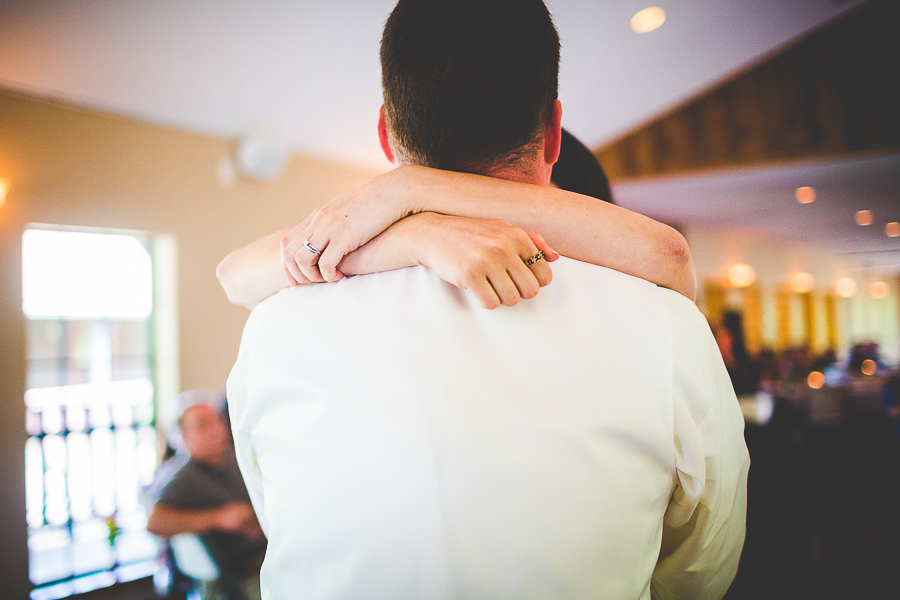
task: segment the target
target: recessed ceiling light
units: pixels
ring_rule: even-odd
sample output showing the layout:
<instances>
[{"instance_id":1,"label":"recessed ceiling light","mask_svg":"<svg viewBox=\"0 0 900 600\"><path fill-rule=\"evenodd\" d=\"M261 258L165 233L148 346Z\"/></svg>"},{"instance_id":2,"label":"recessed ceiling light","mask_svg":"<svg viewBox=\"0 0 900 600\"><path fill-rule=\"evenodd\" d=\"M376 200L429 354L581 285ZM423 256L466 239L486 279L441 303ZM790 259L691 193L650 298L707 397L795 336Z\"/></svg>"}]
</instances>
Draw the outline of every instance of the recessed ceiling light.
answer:
<instances>
[{"instance_id":1,"label":"recessed ceiling light","mask_svg":"<svg viewBox=\"0 0 900 600\"><path fill-rule=\"evenodd\" d=\"M647 33L657 29L666 21L666 13L662 8L653 6L643 9L634 15L631 19L630 23L632 30L638 33Z\"/></svg>"},{"instance_id":2,"label":"recessed ceiling light","mask_svg":"<svg viewBox=\"0 0 900 600\"><path fill-rule=\"evenodd\" d=\"M813 289L815 284L813 276L811 274L804 272L798 272L793 275L790 280L791 289L798 293L808 293Z\"/></svg>"},{"instance_id":3,"label":"recessed ceiling light","mask_svg":"<svg viewBox=\"0 0 900 600\"><path fill-rule=\"evenodd\" d=\"M873 281L869 287L869 293L872 298L877 299L883 299L887 297L889 290L887 283L883 281Z\"/></svg>"},{"instance_id":4,"label":"recessed ceiling light","mask_svg":"<svg viewBox=\"0 0 900 600\"><path fill-rule=\"evenodd\" d=\"M855 295L857 288L856 282L851 277L843 277L836 282L836 293L843 298L849 298Z\"/></svg>"},{"instance_id":5,"label":"recessed ceiling light","mask_svg":"<svg viewBox=\"0 0 900 600\"><path fill-rule=\"evenodd\" d=\"M900 222L888 222L885 227L885 234L889 237L900 237Z\"/></svg>"},{"instance_id":6,"label":"recessed ceiling light","mask_svg":"<svg viewBox=\"0 0 900 600\"><path fill-rule=\"evenodd\" d=\"M871 225L872 221L872 212L869 210L861 210L856 213L856 223L860 226L866 226Z\"/></svg>"},{"instance_id":7,"label":"recessed ceiling light","mask_svg":"<svg viewBox=\"0 0 900 600\"><path fill-rule=\"evenodd\" d=\"M734 264L729 267L727 277L732 286L741 288L750 286L755 280L755 271L750 265L744 264Z\"/></svg>"},{"instance_id":8,"label":"recessed ceiling light","mask_svg":"<svg viewBox=\"0 0 900 600\"><path fill-rule=\"evenodd\" d=\"M795 198L799 203L804 204L809 204L815 201L816 197L816 192L814 188L810 186L804 186L798 187L795 191Z\"/></svg>"}]
</instances>

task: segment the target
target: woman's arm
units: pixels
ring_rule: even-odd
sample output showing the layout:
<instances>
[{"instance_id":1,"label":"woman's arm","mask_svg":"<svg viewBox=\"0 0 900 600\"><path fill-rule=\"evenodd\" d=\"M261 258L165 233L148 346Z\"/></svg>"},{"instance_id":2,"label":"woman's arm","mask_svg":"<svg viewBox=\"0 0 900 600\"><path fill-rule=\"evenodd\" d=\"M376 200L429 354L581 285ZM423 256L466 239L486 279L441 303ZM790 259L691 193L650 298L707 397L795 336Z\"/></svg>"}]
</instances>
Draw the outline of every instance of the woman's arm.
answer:
<instances>
[{"instance_id":1,"label":"woman's arm","mask_svg":"<svg viewBox=\"0 0 900 600\"><path fill-rule=\"evenodd\" d=\"M290 228L269 235L229 253L217 266L216 275L228 298L231 303L244 306L251 309L262 300L286 287L296 285L297 281L293 279L282 264L280 242L290 232Z\"/></svg>"},{"instance_id":2,"label":"woman's arm","mask_svg":"<svg viewBox=\"0 0 900 600\"><path fill-rule=\"evenodd\" d=\"M360 248L344 257L338 266L338 276L373 273L420 265L433 269L445 281L472 292L485 308L494 308L501 304L512 306L521 298L530 298L551 281L552 275L548 264L560 256L537 234L529 234L503 221L457 217L424 212L400 220ZM288 229L271 235L231 252L217 267L216 274L230 301L251 308L265 298L288 286L312 283L293 263L288 270L282 258L282 242ZM536 255L541 250L547 258L527 266L524 260Z\"/></svg>"},{"instance_id":3,"label":"woman's arm","mask_svg":"<svg viewBox=\"0 0 900 600\"><path fill-rule=\"evenodd\" d=\"M404 216L426 211L466 217L503 219L525 231L539 231L551 246L566 256L617 270L675 290L694 301L696 292L696 277L692 257L683 236L670 227L644 216L590 197L561 190L488 177L406 165L379 176L325 204L288 233L283 243L283 254L288 267L312 281L333 281L339 278L338 266L342 259ZM302 246L306 239L323 252L321 257L314 256Z\"/></svg>"}]
</instances>

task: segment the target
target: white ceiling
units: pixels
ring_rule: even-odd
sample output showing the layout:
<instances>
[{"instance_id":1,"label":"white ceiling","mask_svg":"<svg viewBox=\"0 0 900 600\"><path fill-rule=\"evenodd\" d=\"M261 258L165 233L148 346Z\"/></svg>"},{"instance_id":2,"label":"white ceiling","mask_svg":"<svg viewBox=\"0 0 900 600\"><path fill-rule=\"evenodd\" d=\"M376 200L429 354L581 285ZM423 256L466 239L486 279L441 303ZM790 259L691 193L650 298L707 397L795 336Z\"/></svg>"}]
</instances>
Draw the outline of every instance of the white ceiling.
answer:
<instances>
[{"instance_id":1,"label":"white ceiling","mask_svg":"<svg viewBox=\"0 0 900 600\"><path fill-rule=\"evenodd\" d=\"M685 177L662 177L618 184L615 189L616 200L632 209L671 223L682 223L722 230L738 236L751 231L756 235L782 244L817 248L843 258L841 262L876 268L882 271L900 273L900 239L885 236L885 224L900 220L900 154L862 157L852 159L796 163L717 171ZM801 206L794 198L795 189L802 186L813 186L817 192L815 202ZM863 209L872 211L872 225L861 227L856 224L856 212Z\"/></svg>"},{"instance_id":2,"label":"white ceiling","mask_svg":"<svg viewBox=\"0 0 900 600\"><path fill-rule=\"evenodd\" d=\"M231 137L259 131L283 137L294 150L385 168L375 136L375 116L381 100L378 49L383 22L396 0L245 0L0 0L0 85L68 99L93 107L195 131ZM829 0L657 0L668 11L668 21L656 32L639 35L629 30L629 18L654 0L548 0L562 38L561 87L565 126L594 147L706 88L741 67L858 3Z\"/></svg>"},{"instance_id":3,"label":"white ceiling","mask_svg":"<svg viewBox=\"0 0 900 600\"><path fill-rule=\"evenodd\" d=\"M0 0L0 85L188 130L232 138L256 132L281 139L291 150L386 170L375 133L376 112L381 100L378 49L382 25L395 0L88 0L63 2L56 0ZM655 0L668 14L668 21L658 31L637 35L629 29L629 18L654 0L547 0L563 41L560 94L564 109L563 125L595 148L717 83L857 5L863 0ZM674 222L716 221L720 225L756 223L780 236L792 228L794 205L780 213L773 181L755 170L687 180L665 179L616 187L619 200L626 205ZM870 177L857 183L878 190L888 212L900 210L897 158L866 170ZM823 163L779 171L784 183L806 180L804 169L839 187L859 173L852 163ZM853 238L853 222L834 229L836 239ZM669 202L676 192L691 201Z\"/></svg>"}]
</instances>

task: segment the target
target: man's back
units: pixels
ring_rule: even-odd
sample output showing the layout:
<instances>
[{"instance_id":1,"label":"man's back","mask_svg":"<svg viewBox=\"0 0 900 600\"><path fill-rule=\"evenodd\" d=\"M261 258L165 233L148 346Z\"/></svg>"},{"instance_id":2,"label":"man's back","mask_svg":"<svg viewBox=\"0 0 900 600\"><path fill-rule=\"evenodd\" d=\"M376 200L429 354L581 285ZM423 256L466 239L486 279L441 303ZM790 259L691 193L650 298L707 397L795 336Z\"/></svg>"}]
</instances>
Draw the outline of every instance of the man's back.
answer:
<instances>
[{"instance_id":1,"label":"man's back","mask_svg":"<svg viewBox=\"0 0 900 600\"><path fill-rule=\"evenodd\" d=\"M554 266L555 281L532 300L491 312L421 267L279 293L256 308L248 323L238 361L228 383L239 461L270 542L262 583L274 598L648 598L654 568L654 596L719 597L732 579L742 541L747 458L740 413L708 326L694 306L679 295L612 271L561 258Z\"/></svg>"}]
</instances>

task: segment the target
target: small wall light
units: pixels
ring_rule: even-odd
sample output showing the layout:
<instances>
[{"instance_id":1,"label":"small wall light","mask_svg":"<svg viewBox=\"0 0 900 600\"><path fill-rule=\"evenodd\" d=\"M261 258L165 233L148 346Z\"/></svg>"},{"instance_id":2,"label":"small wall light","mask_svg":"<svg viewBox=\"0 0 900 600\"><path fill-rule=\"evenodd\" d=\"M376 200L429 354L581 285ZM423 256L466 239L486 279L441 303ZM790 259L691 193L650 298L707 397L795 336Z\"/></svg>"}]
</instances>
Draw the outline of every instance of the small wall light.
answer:
<instances>
[{"instance_id":1,"label":"small wall light","mask_svg":"<svg viewBox=\"0 0 900 600\"><path fill-rule=\"evenodd\" d=\"M727 277L732 286L742 288L750 286L755 280L755 271L750 265L738 263L732 265L728 268Z\"/></svg>"},{"instance_id":2,"label":"small wall light","mask_svg":"<svg viewBox=\"0 0 900 600\"><path fill-rule=\"evenodd\" d=\"M836 283L836 291L838 295L843 298L849 298L855 295L857 288L856 281L849 277L842 277Z\"/></svg>"},{"instance_id":3,"label":"small wall light","mask_svg":"<svg viewBox=\"0 0 900 600\"><path fill-rule=\"evenodd\" d=\"M0 177L0 208L4 205L7 194L11 183L9 179L4 177Z\"/></svg>"},{"instance_id":4,"label":"small wall light","mask_svg":"<svg viewBox=\"0 0 900 600\"><path fill-rule=\"evenodd\" d=\"M870 296L874 299L883 299L887 297L889 290L887 283L883 281L873 281L869 287L869 292Z\"/></svg>"},{"instance_id":5,"label":"small wall light","mask_svg":"<svg viewBox=\"0 0 900 600\"><path fill-rule=\"evenodd\" d=\"M804 272L798 272L793 275L790 280L791 289L798 293L808 293L814 288L815 282L813 277L811 274Z\"/></svg>"}]
</instances>

